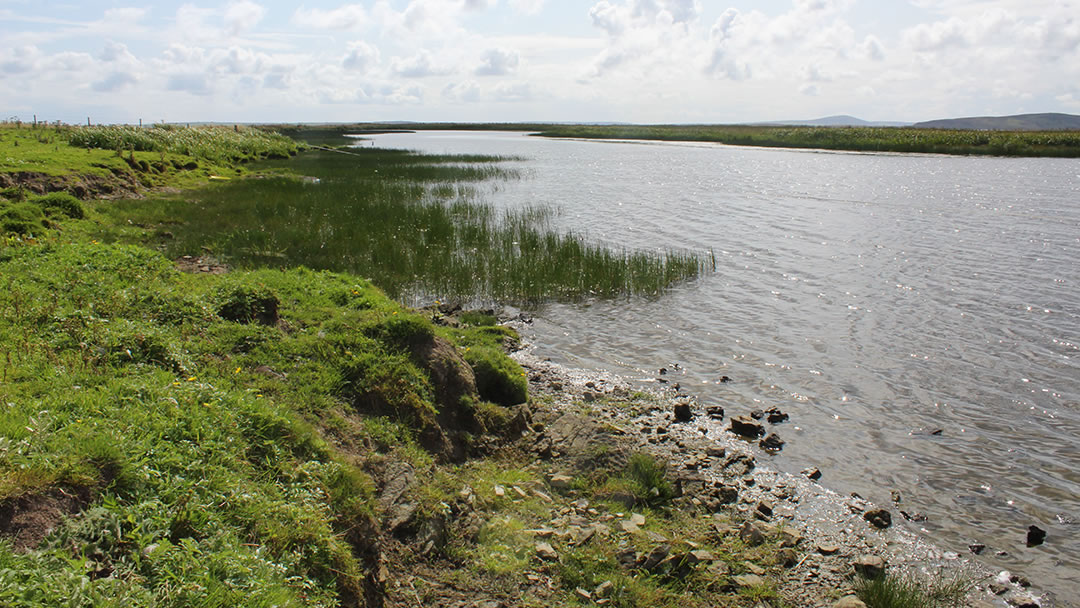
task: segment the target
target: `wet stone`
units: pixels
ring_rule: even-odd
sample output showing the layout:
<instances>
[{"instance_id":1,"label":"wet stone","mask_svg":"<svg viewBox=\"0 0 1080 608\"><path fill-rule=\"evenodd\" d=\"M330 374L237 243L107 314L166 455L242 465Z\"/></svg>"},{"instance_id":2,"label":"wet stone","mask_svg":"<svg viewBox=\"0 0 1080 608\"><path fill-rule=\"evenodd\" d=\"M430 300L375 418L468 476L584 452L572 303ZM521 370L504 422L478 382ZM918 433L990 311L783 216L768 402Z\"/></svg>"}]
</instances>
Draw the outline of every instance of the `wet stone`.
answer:
<instances>
[{"instance_id":1,"label":"wet stone","mask_svg":"<svg viewBox=\"0 0 1080 608\"><path fill-rule=\"evenodd\" d=\"M762 425L749 417L743 416L737 416L730 419L730 431L738 435L752 439L756 439L764 435L765 431Z\"/></svg>"},{"instance_id":2,"label":"wet stone","mask_svg":"<svg viewBox=\"0 0 1080 608\"><path fill-rule=\"evenodd\" d=\"M775 451L781 450L786 443L775 433L771 433L759 442L759 446L763 449Z\"/></svg>"},{"instance_id":3,"label":"wet stone","mask_svg":"<svg viewBox=\"0 0 1080 608\"><path fill-rule=\"evenodd\" d=\"M858 558L853 565L856 574L869 579L877 578L884 575L887 565L884 559L878 556L868 555L863 555Z\"/></svg>"},{"instance_id":4,"label":"wet stone","mask_svg":"<svg viewBox=\"0 0 1080 608\"><path fill-rule=\"evenodd\" d=\"M891 514L886 509L875 509L865 512L863 518L878 529L885 529L891 526L892 522Z\"/></svg>"},{"instance_id":5,"label":"wet stone","mask_svg":"<svg viewBox=\"0 0 1080 608\"><path fill-rule=\"evenodd\" d=\"M1047 534L1046 531L1035 525L1030 525L1028 531L1026 540L1028 548L1029 547L1040 545L1044 542Z\"/></svg>"},{"instance_id":6,"label":"wet stone","mask_svg":"<svg viewBox=\"0 0 1080 608\"><path fill-rule=\"evenodd\" d=\"M821 471L816 467L811 467L813 468L804 469L801 473L808 478L815 481L819 480L822 476Z\"/></svg>"}]
</instances>

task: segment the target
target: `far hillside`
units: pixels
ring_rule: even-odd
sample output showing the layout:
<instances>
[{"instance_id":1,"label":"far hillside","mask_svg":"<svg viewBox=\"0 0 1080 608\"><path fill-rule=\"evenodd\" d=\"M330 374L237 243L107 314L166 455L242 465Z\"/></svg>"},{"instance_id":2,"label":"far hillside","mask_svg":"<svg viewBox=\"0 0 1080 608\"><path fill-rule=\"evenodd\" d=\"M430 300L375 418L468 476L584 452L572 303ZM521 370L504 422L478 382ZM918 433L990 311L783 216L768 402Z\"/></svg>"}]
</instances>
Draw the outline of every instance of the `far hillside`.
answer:
<instances>
[{"instance_id":1,"label":"far hillside","mask_svg":"<svg viewBox=\"0 0 1080 608\"><path fill-rule=\"evenodd\" d=\"M950 129L965 130L999 130L1022 131L1073 130L1080 130L1080 116L1060 113L1039 113L997 117L973 117L927 121L914 124L915 128Z\"/></svg>"}]
</instances>

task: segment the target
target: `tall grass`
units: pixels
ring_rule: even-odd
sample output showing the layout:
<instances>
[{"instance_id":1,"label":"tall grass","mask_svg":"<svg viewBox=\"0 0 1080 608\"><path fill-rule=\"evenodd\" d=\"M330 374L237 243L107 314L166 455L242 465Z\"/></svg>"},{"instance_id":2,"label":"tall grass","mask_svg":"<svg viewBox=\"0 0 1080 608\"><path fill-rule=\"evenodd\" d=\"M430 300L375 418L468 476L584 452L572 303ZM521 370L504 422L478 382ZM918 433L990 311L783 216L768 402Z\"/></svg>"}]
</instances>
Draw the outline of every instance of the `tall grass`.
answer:
<instances>
[{"instance_id":1,"label":"tall grass","mask_svg":"<svg viewBox=\"0 0 1080 608\"><path fill-rule=\"evenodd\" d=\"M185 127L170 125L157 125L147 128L122 125L74 127L64 130L70 145L77 147L125 151L147 151L178 154L219 162L230 162L263 158L287 158L298 150L296 142L282 135L250 127L223 127L219 126Z\"/></svg>"},{"instance_id":2,"label":"tall grass","mask_svg":"<svg viewBox=\"0 0 1080 608\"><path fill-rule=\"evenodd\" d=\"M957 608L964 606L968 593L973 588L973 581L962 578L947 580L937 579L923 580L901 575L888 574L877 578L864 579L860 578L856 582L855 589L858 596L869 608Z\"/></svg>"},{"instance_id":3,"label":"tall grass","mask_svg":"<svg viewBox=\"0 0 1080 608\"><path fill-rule=\"evenodd\" d=\"M684 252L618 251L587 243L580 235L556 233L547 223L547 210L502 211L482 200L478 182L518 177L487 157L432 156L368 148L349 155L314 151L279 166L320 180L280 176L235 181L205 189L187 201L141 201L112 209L119 219L145 223L150 215L160 221L163 204L184 223L169 229L176 239L164 244L172 256L207 250L239 267L296 266L352 272L367 277L395 298L425 297L472 302L494 300L522 304L635 294L654 294L714 267L710 257Z\"/></svg>"}]
</instances>

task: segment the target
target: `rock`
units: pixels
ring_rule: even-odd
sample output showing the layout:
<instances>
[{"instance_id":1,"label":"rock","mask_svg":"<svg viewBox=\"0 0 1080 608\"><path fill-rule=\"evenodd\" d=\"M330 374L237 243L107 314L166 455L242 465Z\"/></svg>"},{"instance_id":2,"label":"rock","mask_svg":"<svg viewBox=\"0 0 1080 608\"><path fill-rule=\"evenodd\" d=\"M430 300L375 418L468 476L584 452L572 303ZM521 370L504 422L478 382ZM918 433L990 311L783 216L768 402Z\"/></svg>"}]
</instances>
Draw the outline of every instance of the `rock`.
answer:
<instances>
[{"instance_id":1,"label":"rock","mask_svg":"<svg viewBox=\"0 0 1080 608\"><path fill-rule=\"evenodd\" d=\"M1016 608L1040 608L1040 603L1035 598L1028 594L1024 593L1025 594L1013 594L1006 597L1006 601L1012 606Z\"/></svg>"},{"instance_id":2,"label":"rock","mask_svg":"<svg viewBox=\"0 0 1080 608\"><path fill-rule=\"evenodd\" d=\"M640 559L640 555L632 548L627 548L616 553L616 558L620 565L625 569L631 569L636 567Z\"/></svg>"},{"instance_id":3,"label":"rock","mask_svg":"<svg viewBox=\"0 0 1080 608\"><path fill-rule=\"evenodd\" d=\"M504 497L506 493L504 487L500 485L495 485L493 490L496 497L500 498Z\"/></svg>"},{"instance_id":4,"label":"rock","mask_svg":"<svg viewBox=\"0 0 1080 608\"><path fill-rule=\"evenodd\" d=\"M803 541L803 537L799 533L792 529L788 528L783 528L777 533L780 543L780 547L785 548L792 548L798 546Z\"/></svg>"},{"instance_id":5,"label":"rock","mask_svg":"<svg viewBox=\"0 0 1080 608\"><path fill-rule=\"evenodd\" d=\"M1004 595L1009 591L1009 587L1006 585L994 582L989 584L988 587L989 591L995 595L999 596Z\"/></svg>"},{"instance_id":6,"label":"rock","mask_svg":"<svg viewBox=\"0 0 1080 608\"><path fill-rule=\"evenodd\" d=\"M1047 534L1046 531L1035 525L1030 525L1027 534L1027 546L1030 547L1041 545L1045 540Z\"/></svg>"},{"instance_id":7,"label":"rock","mask_svg":"<svg viewBox=\"0 0 1080 608\"><path fill-rule=\"evenodd\" d=\"M413 526L419 507L417 503L398 503L391 507L386 514L385 523L386 530L392 534L406 531Z\"/></svg>"},{"instance_id":8,"label":"rock","mask_svg":"<svg viewBox=\"0 0 1080 608\"><path fill-rule=\"evenodd\" d=\"M892 520L890 512L884 509L874 509L864 513L863 518L874 526L879 529L885 529L891 526Z\"/></svg>"},{"instance_id":9,"label":"rock","mask_svg":"<svg viewBox=\"0 0 1080 608\"><path fill-rule=\"evenodd\" d=\"M553 474L549 480L549 484L555 491L564 492L570 489L574 479L570 476L561 474Z\"/></svg>"},{"instance_id":10,"label":"rock","mask_svg":"<svg viewBox=\"0 0 1080 608\"><path fill-rule=\"evenodd\" d=\"M927 521L927 517L921 513L915 512L910 513L905 511L900 511L901 515L908 521L919 522Z\"/></svg>"},{"instance_id":11,"label":"rock","mask_svg":"<svg viewBox=\"0 0 1080 608\"><path fill-rule=\"evenodd\" d=\"M722 458L726 456L726 448L723 446L717 446L709 446L706 450L706 455L711 458Z\"/></svg>"},{"instance_id":12,"label":"rock","mask_svg":"<svg viewBox=\"0 0 1080 608\"><path fill-rule=\"evenodd\" d=\"M775 557L778 563L786 568L790 568L798 564L800 557L797 551L792 548L782 548L776 552Z\"/></svg>"},{"instance_id":13,"label":"rock","mask_svg":"<svg viewBox=\"0 0 1080 608\"><path fill-rule=\"evenodd\" d=\"M789 415L776 408L772 408L766 412L766 418L769 423L774 424L778 424L789 420Z\"/></svg>"},{"instance_id":14,"label":"rock","mask_svg":"<svg viewBox=\"0 0 1080 608\"><path fill-rule=\"evenodd\" d=\"M653 571L665 560L671 555L671 546L668 544L661 544L654 548L644 559L641 564L641 567L646 570Z\"/></svg>"},{"instance_id":15,"label":"rock","mask_svg":"<svg viewBox=\"0 0 1080 608\"><path fill-rule=\"evenodd\" d=\"M759 525L753 522L746 522L739 531L740 538L746 545L755 546L762 544L765 540L765 534Z\"/></svg>"},{"instance_id":16,"label":"rock","mask_svg":"<svg viewBox=\"0 0 1080 608\"><path fill-rule=\"evenodd\" d=\"M636 497L632 494L626 491L619 490L613 493L608 497L611 501L622 505L626 508L633 507L636 502Z\"/></svg>"},{"instance_id":17,"label":"rock","mask_svg":"<svg viewBox=\"0 0 1080 608\"><path fill-rule=\"evenodd\" d=\"M763 418L765 414L765 411L758 409L760 410L752 410L750 413L750 417L755 420L759 420Z\"/></svg>"},{"instance_id":18,"label":"rock","mask_svg":"<svg viewBox=\"0 0 1080 608\"><path fill-rule=\"evenodd\" d=\"M687 555L687 560L694 564L699 563L716 561L717 559L715 555L708 551L699 549L699 550L690 551Z\"/></svg>"},{"instance_id":19,"label":"rock","mask_svg":"<svg viewBox=\"0 0 1080 608\"><path fill-rule=\"evenodd\" d=\"M766 580L760 576L752 574L746 574L733 577L733 581L735 585L741 588L753 588L762 586L766 584Z\"/></svg>"},{"instance_id":20,"label":"rock","mask_svg":"<svg viewBox=\"0 0 1080 608\"><path fill-rule=\"evenodd\" d=\"M690 422L694 417L689 400L680 400L675 402L674 407L674 414L676 421L683 422Z\"/></svg>"},{"instance_id":21,"label":"rock","mask_svg":"<svg viewBox=\"0 0 1080 608\"><path fill-rule=\"evenodd\" d=\"M771 433L759 442L759 446L763 449L777 451L781 450L785 443L776 433Z\"/></svg>"},{"instance_id":22,"label":"rock","mask_svg":"<svg viewBox=\"0 0 1080 608\"><path fill-rule=\"evenodd\" d=\"M839 547L835 545L822 543L817 545L817 550L820 554L825 555L833 555L839 552Z\"/></svg>"},{"instance_id":23,"label":"rock","mask_svg":"<svg viewBox=\"0 0 1080 608\"><path fill-rule=\"evenodd\" d=\"M851 595L842 598L833 604L832 608L867 608L866 604L860 600L857 596Z\"/></svg>"},{"instance_id":24,"label":"rock","mask_svg":"<svg viewBox=\"0 0 1080 608\"><path fill-rule=\"evenodd\" d=\"M801 473L808 478L815 481L819 480L822 476L821 471L816 467L811 467L813 468L804 469Z\"/></svg>"},{"instance_id":25,"label":"rock","mask_svg":"<svg viewBox=\"0 0 1080 608\"><path fill-rule=\"evenodd\" d=\"M628 534L635 534L640 531L640 527L632 522L628 520L623 520L618 523L620 529L624 532Z\"/></svg>"},{"instance_id":26,"label":"rock","mask_svg":"<svg viewBox=\"0 0 1080 608\"><path fill-rule=\"evenodd\" d=\"M986 545L981 543L971 543L968 547L972 554L979 555L986 549Z\"/></svg>"},{"instance_id":27,"label":"rock","mask_svg":"<svg viewBox=\"0 0 1080 608\"><path fill-rule=\"evenodd\" d=\"M765 431L762 425L749 417L745 416L737 416L730 419L730 426L729 430L734 433L741 436L752 439L756 439L764 435Z\"/></svg>"},{"instance_id":28,"label":"rock","mask_svg":"<svg viewBox=\"0 0 1080 608\"><path fill-rule=\"evenodd\" d=\"M602 598L609 596L615 588L613 581L607 580L602 583L595 588L592 593L593 597Z\"/></svg>"},{"instance_id":29,"label":"rock","mask_svg":"<svg viewBox=\"0 0 1080 608\"><path fill-rule=\"evenodd\" d=\"M763 576L766 574L766 570L758 565L751 562L744 562L744 565L749 573L754 575Z\"/></svg>"},{"instance_id":30,"label":"rock","mask_svg":"<svg viewBox=\"0 0 1080 608\"><path fill-rule=\"evenodd\" d=\"M773 507L769 503L764 501L759 501L755 508L755 512L757 516L767 519L772 517L773 513Z\"/></svg>"},{"instance_id":31,"label":"rock","mask_svg":"<svg viewBox=\"0 0 1080 608\"><path fill-rule=\"evenodd\" d=\"M884 575L887 565L884 559L878 556L868 555L863 555L858 558L853 565L855 573L865 578L872 579L880 577Z\"/></svg>"},{"instance_id":32,"label":"rock","mask_svg":"<svg viewBox=\"0 0 1080 608\"><path fill-rule=\"evenodd\" d=\"M706 408L706 412L709 418L715 420L719 420L723 419L725 412L723 406L710 406Z\"/></svg>"},{"instance_id":33,"label":"rock","mask_svg":"<svg viewBox=\"0 0 1080 608\"><path fill-rule=\"evenodd\" d=\"M552 546L546 542L538 542L535 546L535 553L537 557L543 561L557 561L559 558L558 554Z\"/></svg>"},{"instance_id":34,"label":"rock","mask_svg":"<svg viewBox=\"0 0 1080 608\"><path fill-rule=\"evenodd\" d=\"M632 513L630 516L629 521L635 525L640 527L645 525L646 521L645 517L642 514Z\"/></svg>"},{"instance_id":35,"label":"rock","mask_svg":"<svg viewBox=\"0 0 1080 608\"><path fill-rule=\"evenodd\" d=\"M1011 574L1009 578L1010 582L1011 582L1025 588L1031 587L1031 582L1027 578L1020 575Z\"/></svg>"},{"instance_id":36,"label":"rock","mask_svg":"<svg viewBox=\"0 0 1080 608\"><path fill-rule=\"evenodd\" d=\"M588 591L579 587L575 589L575 595L580 599L587 601L592 601L592 594Z\"/></svg>"},{"instance_id":37,"label":"rock","mask_svg":"<svg viewBox=\"0 0 1080 608\"><path fill-rule=\"evenodd\" d=\"M723 465L724 473L730 476L744 476L751 472L755 466L755 462L753 457L749 455L739 453L735 453L728 456Z\"/></svg>"}]
</instances>

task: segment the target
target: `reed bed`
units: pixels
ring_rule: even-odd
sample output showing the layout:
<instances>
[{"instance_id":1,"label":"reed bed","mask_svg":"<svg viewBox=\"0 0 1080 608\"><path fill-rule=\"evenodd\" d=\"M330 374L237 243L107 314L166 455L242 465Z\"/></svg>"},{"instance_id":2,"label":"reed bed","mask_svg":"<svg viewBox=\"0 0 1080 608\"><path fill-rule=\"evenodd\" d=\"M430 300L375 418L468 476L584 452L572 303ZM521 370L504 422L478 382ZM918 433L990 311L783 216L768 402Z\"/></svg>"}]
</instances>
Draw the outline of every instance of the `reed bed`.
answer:
<instances>
[{"instance_id":1,"label":"reed bed","mask_svg":"<svg viewBox=\"0 0 1080 608\"><path fill-rule=\"evenodd\" d=\"M219 184L197 193L193 200L141 201L111 210L135 222L169 221L162 213L182 216L182 225L168 227L172 238L163 244L172 256L208 249L232 265L242 268L300 266L360 274L403 302L419 297L473 303L497 301L529 306L552 300L571 301L594 297L656 295L675 284L716 268L711 256L677 251L619 251L588 243L581 235L557 233L549 224L552 211L543 207L504 212L483 200L484 183L519 177L490 157L435 156L375 149L359 149L347 155L326 151L309 152L278 167L307 176L306 180L285 174Z\"/></svg>"},{"instance_id":2,"label":"reed bed","mask_svg":"<svg viewBox=\"0 0 1080 608\"><path fill-rule=\"evenodd\" d=\"M70 146L122 151L156 152L178 154L218 162L234 162L254 159L287 158L297 152L297 142L282 135L251 127L228 127L218 126L184 127L172 125L154 125L146 128L123 125L71 127L64 130Z\"/></svg>"},{"instance_id":3,"label":"reed bed","mask_svg":"<svg viewBox=\"0 0 1080 608\"><path fill-rule=\"evenodd\" d=\"M734 145L859 151L1012 156L1080 157L1080 131L985 131L884 127L800 127L677 125L627 126L560 125L544 127L538 134L549 137L600 139L628 139L713 142Z\"/></svg>"}]
</instances>

